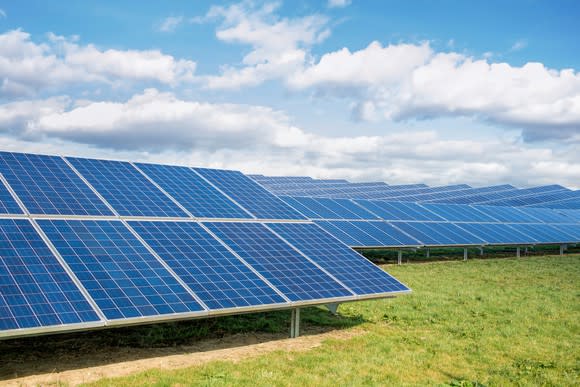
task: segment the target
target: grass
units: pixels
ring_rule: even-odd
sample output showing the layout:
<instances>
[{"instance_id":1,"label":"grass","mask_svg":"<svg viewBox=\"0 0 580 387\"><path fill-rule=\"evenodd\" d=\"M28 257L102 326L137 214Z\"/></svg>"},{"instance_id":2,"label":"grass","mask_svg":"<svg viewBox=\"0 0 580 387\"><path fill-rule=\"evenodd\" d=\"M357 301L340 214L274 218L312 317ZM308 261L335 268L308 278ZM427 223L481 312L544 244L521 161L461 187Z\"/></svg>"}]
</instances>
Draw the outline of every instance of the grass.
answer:
<instances>
[{"instance_id":1,"label":"grass","mask_svg":"<svg viewBox=\"0 0 580 387\"><path fill-rule=\"evenodd\" d=\"M344 304L339 309L342 318L333 318L317 307L304 310L303 325L330 325L342 330L357 324L364 333L347 340L328 340L321 347L305 352L277 352L236 363L214 362L198 367L174 371L152 370L125 378L100 380L96 386L117 385L139 386L200 385L424 385L467 386L502 385L580 385L580 255L462 261L386 267L388 271L413 288L413 294L395 299ZM286 329L287 312L259 315L257 326L273 330ZM242 318L242 330L250 328L252 317L233 317L229 323ZM270 326L263 319L274 321Z\"/></svg>"}]
</instances>

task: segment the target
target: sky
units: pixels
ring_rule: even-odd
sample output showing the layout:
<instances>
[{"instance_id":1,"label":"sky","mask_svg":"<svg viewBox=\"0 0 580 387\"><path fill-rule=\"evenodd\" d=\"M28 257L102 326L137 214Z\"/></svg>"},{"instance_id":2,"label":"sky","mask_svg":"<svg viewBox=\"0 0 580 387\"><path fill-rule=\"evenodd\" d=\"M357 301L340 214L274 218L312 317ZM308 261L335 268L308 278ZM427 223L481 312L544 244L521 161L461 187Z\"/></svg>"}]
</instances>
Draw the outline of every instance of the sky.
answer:
<instances>
[{"instance_id":1,"label":"sky","mask_svg":"<svg viewBox=\"0 0 580 387\"><path fill-rule=\"evenodd\" d=\"M233 169L265 175L306 175L318 178L344 178L354 181L384 181L390 184L424 183L434 185L464 183L479 186L509 183L521 187L557 184L580 190L580 5L576 0L450 1L325 0L313 1L176 1L154 2L130 1L0 1L0 150L93 157Z\"/></svg>"}]
</instances>

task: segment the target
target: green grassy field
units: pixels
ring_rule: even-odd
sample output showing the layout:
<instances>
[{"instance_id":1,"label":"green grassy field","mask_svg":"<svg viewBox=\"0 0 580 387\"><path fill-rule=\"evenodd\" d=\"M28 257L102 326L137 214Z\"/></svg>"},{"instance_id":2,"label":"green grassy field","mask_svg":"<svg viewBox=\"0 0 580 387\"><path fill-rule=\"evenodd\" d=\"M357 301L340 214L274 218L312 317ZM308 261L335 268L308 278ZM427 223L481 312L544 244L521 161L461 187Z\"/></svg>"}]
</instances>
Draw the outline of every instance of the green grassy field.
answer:
<instances>
[{"instance_id":1,"label":"green grassy field","mask_svg":"<svg viewBox=\"0 0 580 387\"><path fill-rule=\"evenodd\" d=\"M347 340L328 340L321 347L305 352L277 352L237 363L215 362L198 367L174 371L152 370L126 378L102 380L96 385L249 385L421 385L425 384L461 386L500 385L580 385L580 255L568 255L514 259L495 259L396 266L387 266L387 270L413 288L413 294L393 299L346 304L340 307L341 318L332 318L317 308L304 309L304 324L332 325L337 329L351 329L355 324L363 333ZM287 329L284 323L287 313L270 314L271 324L264 323L270 319L262 316L256 320L261 329ZM247 330L249 319L240 324Z\"/></svg>"}]
</instances>

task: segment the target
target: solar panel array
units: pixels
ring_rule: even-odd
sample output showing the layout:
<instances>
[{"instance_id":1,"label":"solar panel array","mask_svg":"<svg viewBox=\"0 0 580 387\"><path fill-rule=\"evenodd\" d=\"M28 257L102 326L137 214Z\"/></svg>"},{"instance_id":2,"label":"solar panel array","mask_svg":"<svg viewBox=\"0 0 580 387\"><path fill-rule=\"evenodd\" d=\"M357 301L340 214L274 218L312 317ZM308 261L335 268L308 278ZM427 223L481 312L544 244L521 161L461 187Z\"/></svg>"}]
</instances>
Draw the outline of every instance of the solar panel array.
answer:
<instances>
[{"instance_id":1,"label":"solar panel array","mask_svg":"<svg viewBox=\"0 0 580 387\"><path fill-rule=\"evenodd\" d=\"M240 172L77 158L10 153L0 153L0 308L0 338L119 325L132 324L376 298L410 291L407 287L307 219L304 215ZM362 219L370 213L354 203L342 201L336 209ZM316 247L332 252L332 257Z\"/></svg>"}]
</instances>

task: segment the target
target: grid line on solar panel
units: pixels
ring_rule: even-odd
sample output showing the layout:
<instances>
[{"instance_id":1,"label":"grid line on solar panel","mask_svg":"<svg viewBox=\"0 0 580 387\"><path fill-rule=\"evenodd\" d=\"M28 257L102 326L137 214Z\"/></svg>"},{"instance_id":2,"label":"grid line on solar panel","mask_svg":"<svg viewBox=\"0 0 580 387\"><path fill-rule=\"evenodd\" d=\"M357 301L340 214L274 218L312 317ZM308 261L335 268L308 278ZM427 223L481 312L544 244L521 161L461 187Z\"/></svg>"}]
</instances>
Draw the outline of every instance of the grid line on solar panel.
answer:
<instances>
[{"instance_id":1,"label":"grid line on solar panel","mask_svg":"<svg viewBox=\"0 0 580 387\"><path fill-rule=\"evenodd\" d=\"M176 222L130 221L129 224L143 239L211 310L285 303L287 303L281 296L225 247L198 224L193 222Z\"/></svg>"},{"instance_id":2,"label":"grid line on solar panel","mask_svg":"<svg viewBox=\"0 0 580 387\"><path fill-rule=\"evenodd\" d=\"M113 214L105 204L62 158L55 156L0 152L0 171L24 205L30 214L111 216Z\"/></svg>"},{"instance_id":3,"label":"grid line on solar panel","mask_svg":"<svg viewBox=\"0 0 580 387\"><path fill-rule=\"evenodd\" d=\"M203 224L278 289L291 301L304 301L348 297L353 294L325 273L314 264L269 230L263 224L257 223L212 222Z\"/></svg>"},{"instance_id":4,"label":"grid line on solar panel","mask_svg":"<svg viewBox=\"0 0 580 387\"><path fill-rule=\"evenodd\" d=\"M37 222L61 256L98 306L108 320L151 317L173 314L201 312L203 308L194 298L149 251L120 220L54 220L42 219Z\"/></svg>"},{"instance_id":5,"label":"grid line on solar panel","mask_svg":"<svg viewBox=\"0 0 580 387\"><path fill-rule=\"evenodd\" d=\"M295 247L312 259L324 269L357 294L362 295L410 291L407 287L360 255L324 231L314 224L270 223L266 225Z\"/></svg>"},{"instance_id":6,"label":"grid line on solar panel","mask_svg":"<svg viewBox=\"0 0 580 387\"><path fill-rule=\"evenodd\" d=\"M7 186L4 178L0 175L0 213L5 214L24 214L24 212L16 200L15 200Z\"/></svg>"},{"instance_id":7,"label":"grid line on solar panel","mask_svg":"<svg viewBox=\"0 0 580 387\"><path fill-rule=\"evenodd\" d=\"M138 163L135 165L148 176L194 216L202 218L253 218L246 211L229 199L214 187L188 167Z\"/></svg>"},{"instance_id":8,"label":"grid line on solar panel","mask_svg":"<svg viewBox=\"0 0 580 387\"><path fill-rule=\"evenodd\" d=\"M161 191L128 162L92 159L66 158L79 172L105 199L116 211L119 215L126 216L178 217L189 217L186 213L174 203Z\"/></svg>"},{"instance_id":9,"label":"grid line on solar panel","mask_svg":"<svg viewBox=\"0 0 580 387\"><path fill-rule=\"evenodd\" d=\"M192 168L196 172L209 182L235 201L235 202L258 218L263 219L305 219L305 217L254 181L241 173L237 171L205 169L206 168Z\"/></svg>"},{"instance_id":10,"label":"grid line on solar panel","mask_svg":"<svg viewBox=\"0 0 580 387\"><path fill-rule=\"evenodd\" d=\"M70 277L30 222L25 219L0 219L0 331L15 329L19 329L99 322L100 318Z\"/></svg>"}]
</instances>

